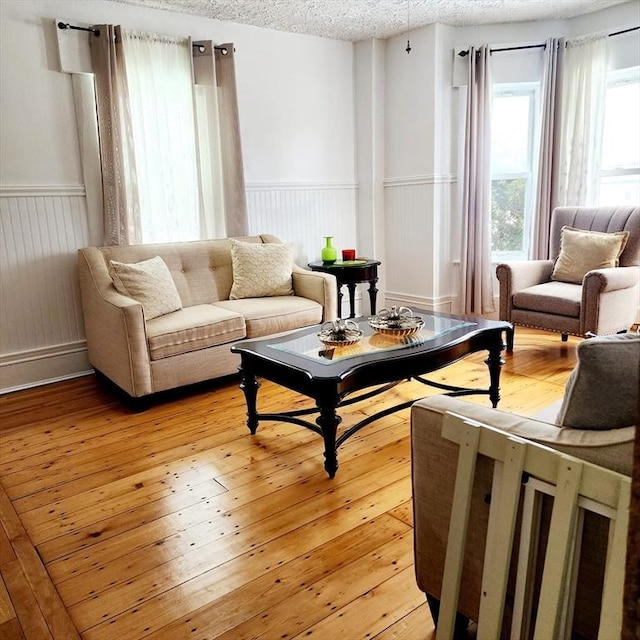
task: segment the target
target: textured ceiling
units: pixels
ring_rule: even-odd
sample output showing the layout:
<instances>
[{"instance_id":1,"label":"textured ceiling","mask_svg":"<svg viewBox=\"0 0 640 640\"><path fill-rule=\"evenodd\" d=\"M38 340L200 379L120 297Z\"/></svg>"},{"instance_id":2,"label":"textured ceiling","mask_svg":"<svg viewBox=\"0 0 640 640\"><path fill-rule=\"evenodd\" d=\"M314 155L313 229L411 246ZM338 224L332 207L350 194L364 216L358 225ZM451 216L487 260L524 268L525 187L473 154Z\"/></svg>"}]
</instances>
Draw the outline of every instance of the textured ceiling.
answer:
<instances>
[{"instance_id":1,"label":"textured ceiling","mask_svg":"<svg viewBox=\"0 0 640 640\"><path fill-rule=\"evenodd\" d=\"M129 4L186 13L221 20L285 31L352 41L364 40L371 37L386 38L406 31L408 22L411 29L437 22L454 26L461 26L569 18L599 10L628 1L624 0L116 0Z\"/></svg>"}]
</instances>

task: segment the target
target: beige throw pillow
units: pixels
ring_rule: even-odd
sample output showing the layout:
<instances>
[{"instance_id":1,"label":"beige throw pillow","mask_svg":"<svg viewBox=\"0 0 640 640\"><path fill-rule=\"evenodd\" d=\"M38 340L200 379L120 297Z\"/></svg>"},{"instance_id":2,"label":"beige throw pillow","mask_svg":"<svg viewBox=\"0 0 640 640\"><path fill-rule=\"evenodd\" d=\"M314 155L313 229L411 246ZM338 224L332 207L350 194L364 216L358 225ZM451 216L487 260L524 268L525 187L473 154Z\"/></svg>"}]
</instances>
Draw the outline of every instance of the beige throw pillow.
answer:
<instances>
[{"instance_id":1,"label":"beige throw pillow","mask_svg":"<svg viewBox=\"0 0 640 640\"><path fill-rule=\"evenodd\" d=\"M136 263L123 263L111 260L109 266L109 271L117 291L139 302L143 308L145 319L148 320L181 309L182 303L169 269L161 257L157 256L150 259Z\"/></svg>"},{"instance_id":2,"label":"beige throw pillow","mask_svg":"<svg viewBox=\"0 0 640 640\"><path fill-rule=\"evenodd\" d=\"M554 280L581 284L585 274L591 270L604 268L617 267L619 263L619 258L626 244L629 235L628 231L608 233L580 230L565 226L561 229L561 249L550 279Z\"/></svg>"},{"instance_id":3,"label":"beige throw pillow","mask_svg":"<svg viewBox=\"0 0 640 640\"><path fill-rule=\"evenodd\" d=\"M242 242L235 240L231 240L231 251L233 275L233 283L229 299L255 298L261 297L293 295L292 283L293 251L289 245L274 243L263 244Z\"/></svg>"}]
</instances>

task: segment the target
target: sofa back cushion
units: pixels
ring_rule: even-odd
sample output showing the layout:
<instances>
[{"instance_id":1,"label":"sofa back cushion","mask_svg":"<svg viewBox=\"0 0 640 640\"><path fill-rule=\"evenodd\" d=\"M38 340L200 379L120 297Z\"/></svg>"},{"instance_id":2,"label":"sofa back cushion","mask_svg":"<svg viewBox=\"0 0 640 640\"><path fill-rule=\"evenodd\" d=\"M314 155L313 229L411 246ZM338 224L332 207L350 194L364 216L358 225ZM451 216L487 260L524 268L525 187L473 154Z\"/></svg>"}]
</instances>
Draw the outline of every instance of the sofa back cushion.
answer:
<instances>
[{"instance_id":1,"label":"sofa back cushion","mask_svg":"<svg viewBox=\"0 0 640 640\"><path fill-rule=\"evenodd\" d=\"M107 268L111 260L128 263L133 263L159 256L164 260L175 283L183 307L205 304L229 299L233 280L230 238L198 241L156 244L100 247ZM244 242L278 242L273 236L253 236L238 238Z\"/></svg>"}]
</instances>

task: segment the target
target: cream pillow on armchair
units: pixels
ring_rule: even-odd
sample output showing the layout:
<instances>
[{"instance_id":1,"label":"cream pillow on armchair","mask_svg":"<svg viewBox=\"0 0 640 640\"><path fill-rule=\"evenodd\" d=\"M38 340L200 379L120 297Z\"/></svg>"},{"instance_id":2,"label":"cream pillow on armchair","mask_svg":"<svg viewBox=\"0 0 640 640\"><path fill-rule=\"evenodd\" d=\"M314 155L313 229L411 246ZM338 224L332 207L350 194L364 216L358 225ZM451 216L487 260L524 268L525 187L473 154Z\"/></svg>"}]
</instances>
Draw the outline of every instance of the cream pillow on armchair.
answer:
<instances>
[{"instance_id":1,"label":"cream pillow on armchair","mask_svg":"<svg viewBox=\"0 0 640 640\"><path fill-rule=\"evenodd\" d=\"M289 245L274 243L263 244L242 242L235 240L231 240L231 252L233 275L233 283L229 299L237 299L293 295L292 279L293 261L293 250Z\"/></svg>"}]
</instances>

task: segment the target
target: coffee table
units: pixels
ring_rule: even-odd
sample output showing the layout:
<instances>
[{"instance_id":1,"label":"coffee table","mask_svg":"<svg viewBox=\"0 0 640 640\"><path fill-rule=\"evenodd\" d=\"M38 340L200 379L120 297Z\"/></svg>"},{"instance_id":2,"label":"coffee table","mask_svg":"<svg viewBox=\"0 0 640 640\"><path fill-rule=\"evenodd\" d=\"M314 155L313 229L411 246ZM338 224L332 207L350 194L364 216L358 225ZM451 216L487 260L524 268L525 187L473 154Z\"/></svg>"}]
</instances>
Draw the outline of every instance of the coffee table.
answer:
<instances>
[{"instance_id":1,"label":"coffee table","mask_svg":"<svg viewBox=\"0 0 640 640\"><path fill-rule=\"evenodd\" d=\"M318 433L324 439L324 468L332 479L338 468L337 449L352 435L375 420L410 406L415 400L404 402L370 416L338 435L338 427L341 422L338 409L386 390L403 381L413 379L442 390L448 395L487 394L494 408L498 405L500 369L503 363L500 352L504 349L503 334L512 329L511 323L413 310L424 319L424 328L416 334L402 337L379 334L369 327L367 317L355 320L364 334L360 341L350 346L330 347L318 340L319 324L276 338L246 340L230 348L241 357L241 385L247 403L247 426L254 435L261 420L273 420L294 423ZM460 388L428 380L422 375L452 364L470 353L488 350L487 364L490 385L486 388ZM316 407L278 413L261 413L257 412L258 376L314 399ZM302 417L312 414L318 414L314 423ZM368 389L356 396L351 394Z\"/></svg>"}]
</instances>

